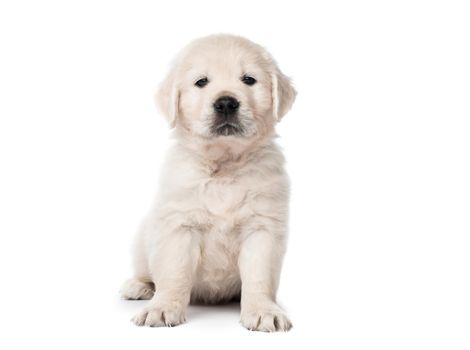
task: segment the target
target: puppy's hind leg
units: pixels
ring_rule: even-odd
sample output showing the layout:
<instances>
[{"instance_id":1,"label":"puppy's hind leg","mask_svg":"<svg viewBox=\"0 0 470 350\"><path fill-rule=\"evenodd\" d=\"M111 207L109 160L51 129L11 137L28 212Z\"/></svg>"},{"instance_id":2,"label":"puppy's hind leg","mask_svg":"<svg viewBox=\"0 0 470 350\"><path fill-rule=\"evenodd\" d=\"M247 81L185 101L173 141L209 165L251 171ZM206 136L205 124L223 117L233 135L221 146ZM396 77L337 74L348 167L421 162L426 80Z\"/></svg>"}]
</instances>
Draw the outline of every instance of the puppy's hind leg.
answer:
<instances>
[{"instance_id":1,"label":"puppy's hind leg","mask_svg":"<svg viewBox=\"0 0 470 350\"><path fill-rule=\"evenodd\" d=\"M139 232L136 238L133 251L133 261L134 277L126 281L121 288L120 292L122 299L133 300L151 300L155 291L155 286L150 276L147 259L143 244L143 232Z\"/></svg>"},{"instance_id":2,"label":"puppy's hind leg","mask_svg":"<svg viewBox=\"0 0 470 350\"><path fill-rule=\"evenodd\" d=\"M134 278L126 281L121 288L120 292L122 299L133 300L148 300L152 299L155 290L152 282L144 282Z\"/></svg>"}]
</instances>

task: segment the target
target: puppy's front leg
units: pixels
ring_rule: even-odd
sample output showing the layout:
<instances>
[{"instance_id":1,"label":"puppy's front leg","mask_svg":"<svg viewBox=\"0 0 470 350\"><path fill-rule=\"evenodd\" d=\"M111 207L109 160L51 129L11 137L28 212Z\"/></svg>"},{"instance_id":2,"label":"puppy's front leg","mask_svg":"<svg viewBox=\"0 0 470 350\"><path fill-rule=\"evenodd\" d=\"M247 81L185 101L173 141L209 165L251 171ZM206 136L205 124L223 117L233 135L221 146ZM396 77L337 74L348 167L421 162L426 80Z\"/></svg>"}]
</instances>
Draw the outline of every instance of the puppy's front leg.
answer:
<instances>
[{"instance_id":1,"label":"puppy's front leg","mask_svg":"<svg viewBox=\"0 0 470 350\"><path fill-rule=\"evenodd\" d=\"M251 330L271 332L276 331L287 331L293 326L283 311L275 302L275 297L279 280L283 251L284 253L284 243L282 239L267 231L259 231L250 234L243 243L239 258L239 265L242 284L241 303L241 322L243 326Z\"/></svg>"},{"instance_id":2,"label":"puppy's front leg","mask_svg":"<svg viewBox=\"0 0 470 350\"><path fill-rule=\"evenodd\" d=\"M199 258L200 251L199 244L198 233L193 231L189 226L181 225L176 229L166 233L162 233L149 255L149 266L154 283L156 287L156 291L153 297L147 305L133 318L133 322L139 326L149 326L153 327L164 326L173 326L185 322L185 314L188 303L189 304L193 278Z\"/></svg>"}]
</instances>

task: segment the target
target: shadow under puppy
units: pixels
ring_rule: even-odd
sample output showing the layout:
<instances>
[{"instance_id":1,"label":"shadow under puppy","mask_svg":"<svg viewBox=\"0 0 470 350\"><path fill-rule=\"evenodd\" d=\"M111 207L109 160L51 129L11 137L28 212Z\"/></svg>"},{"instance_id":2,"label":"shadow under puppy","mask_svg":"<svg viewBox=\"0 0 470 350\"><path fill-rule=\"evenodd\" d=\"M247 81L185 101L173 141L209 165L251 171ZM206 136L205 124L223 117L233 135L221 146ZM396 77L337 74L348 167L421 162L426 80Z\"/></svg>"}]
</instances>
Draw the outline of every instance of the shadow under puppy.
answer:
<instances>
[{"instance_id":1,"label":"shadow under puppy","mask_svg":"<svg viewBox=\"0 0 470 350\"><path fill-rule=\"evenodd\" d=\"M134 277L126 282L121 291L122 297L128 299L150 299L149 303L132 319L135 324L141 326L172 326L185 322L185 312L189 302L218 303L241 297L241 324L250 330L267 331L285 331L291 328L291 322L275 302L283 256L286 248L289 187L282 154L274 141L276 124L292 106L296 93L289 80L279 69L271 56L261 46L241 37L229 35L215 35L192 41L177 57L167 77L161 85L157 98L158 105L174 130L175 142L165 162L158 197L137 234L133 253Z\"/></svg>"}]
</instances>

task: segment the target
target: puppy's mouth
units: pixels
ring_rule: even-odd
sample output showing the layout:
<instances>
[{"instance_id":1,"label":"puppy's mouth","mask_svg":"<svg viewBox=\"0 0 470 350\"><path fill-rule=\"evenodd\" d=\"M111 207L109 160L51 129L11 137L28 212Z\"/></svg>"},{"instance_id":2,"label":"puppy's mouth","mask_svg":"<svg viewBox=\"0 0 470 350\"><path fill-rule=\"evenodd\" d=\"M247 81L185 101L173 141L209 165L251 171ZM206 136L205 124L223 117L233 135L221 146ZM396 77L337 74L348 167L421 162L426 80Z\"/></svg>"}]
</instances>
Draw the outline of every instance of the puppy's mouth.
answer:
<instances>
[{"instance_id":1,"label":"puppy's mouth","mask_svg":"<svg viewBox=\"0 0 470 350\"><path fill-rule=\"evenodd\" d=\"M222 122L214 125L211 129L213 135L220 136L239 136L243 135L243 129L241 125L237 123L233 122Z\"/></svg>"}]
</instances>

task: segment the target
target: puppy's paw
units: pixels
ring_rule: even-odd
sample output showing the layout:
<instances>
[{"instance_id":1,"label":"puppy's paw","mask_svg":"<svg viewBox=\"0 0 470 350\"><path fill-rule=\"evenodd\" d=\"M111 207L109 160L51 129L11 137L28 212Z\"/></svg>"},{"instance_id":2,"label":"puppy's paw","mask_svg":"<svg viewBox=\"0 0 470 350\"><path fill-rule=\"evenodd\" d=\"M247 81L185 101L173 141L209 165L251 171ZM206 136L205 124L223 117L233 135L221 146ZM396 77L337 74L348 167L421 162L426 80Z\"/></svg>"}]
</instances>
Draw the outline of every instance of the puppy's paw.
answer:
<instances>
[{"instance_id":1,"label":"puppy's paw","mask_svg":"<svg viewBox=\"0 0 470 350\"><path fill-rule=\"evenodd\" d=\"M253 331L273 332L278 331L287 331L292 328L292 324L285 314L276 304L272 303L272 305L264 306L255 306L243 309L242 308L240 323L246 328Z\"/></svg>"},{"instance_id":2,"label":"puppy's paw","mask_svg":"<svg viewBox=\"0 0 470 350\"><path fill-rule=\"evenodd\" d=\"M132 320L132 322L138 326L159 327L165 326L170 327L178 325L185 322L185 308L179 303L172 302L174 303L163 304L161 303L153 303L143 308L140 312L136 314Z\"/></svg>"},{"instance_id":3,"label":"puppy's paw","mask_svg":"<svg viewBox=\"0 0 470 350\"><path fill-rule=\"evenodd\" d=\"M123 299L134 300L149 300L153 297L154 293L153 283L148 283L135 279L131 279L126 281L122 287L120 291L121 296Z\"/></svg>"}]
</instances>

